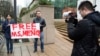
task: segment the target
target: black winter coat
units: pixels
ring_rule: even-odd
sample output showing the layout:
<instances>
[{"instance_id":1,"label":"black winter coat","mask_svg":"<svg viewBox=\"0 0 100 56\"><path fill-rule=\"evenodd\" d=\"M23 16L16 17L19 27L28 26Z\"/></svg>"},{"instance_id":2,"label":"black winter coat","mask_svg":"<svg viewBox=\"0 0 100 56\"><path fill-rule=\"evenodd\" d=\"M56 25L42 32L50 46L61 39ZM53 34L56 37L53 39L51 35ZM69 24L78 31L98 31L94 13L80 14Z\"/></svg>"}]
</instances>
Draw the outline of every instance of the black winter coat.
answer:
<instances>
[{"instance_id":1,"label":"black winter coat","mask_svg":"<svg viewBox=\"0 0 100 56\"><path fill-rule=\"evenodd\" d=\"M79 21L76 27L75 28L73 24L69 19L68 26L68 34L70 39L74 40L73 50L72 51L72 55L70 56L97 56L97 53L99 49L98 37L97 39L98 36L97 31L97 26L100 26L100 13L96 12L92 12L94 13L91 13L86 16L85 16L83 20ZM100 56L99 53L98 56Z\"/></svg>"}]
</instances>

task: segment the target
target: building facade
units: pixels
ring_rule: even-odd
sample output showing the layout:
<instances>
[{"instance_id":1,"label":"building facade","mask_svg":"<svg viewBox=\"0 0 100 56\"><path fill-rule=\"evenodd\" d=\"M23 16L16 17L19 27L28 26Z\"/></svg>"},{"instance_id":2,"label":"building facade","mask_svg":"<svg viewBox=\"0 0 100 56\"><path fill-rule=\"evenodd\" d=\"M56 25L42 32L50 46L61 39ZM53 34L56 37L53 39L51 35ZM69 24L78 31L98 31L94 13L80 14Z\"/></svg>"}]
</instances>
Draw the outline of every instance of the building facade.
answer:
<instances>
[{"instance_id":1,"label":"building facade","mask_svg":"<svg viewBox=\"0 0 100 56\"><path fill-rule=\"evenodd\" d=\"M73 8L77 8L77 0L55 0L54 7L54 11L55 9L54 14L54 18L57 19L61 19L62 17L62 13L63 9L69 8L69 7Z\"/></svg>"}]
</instances>

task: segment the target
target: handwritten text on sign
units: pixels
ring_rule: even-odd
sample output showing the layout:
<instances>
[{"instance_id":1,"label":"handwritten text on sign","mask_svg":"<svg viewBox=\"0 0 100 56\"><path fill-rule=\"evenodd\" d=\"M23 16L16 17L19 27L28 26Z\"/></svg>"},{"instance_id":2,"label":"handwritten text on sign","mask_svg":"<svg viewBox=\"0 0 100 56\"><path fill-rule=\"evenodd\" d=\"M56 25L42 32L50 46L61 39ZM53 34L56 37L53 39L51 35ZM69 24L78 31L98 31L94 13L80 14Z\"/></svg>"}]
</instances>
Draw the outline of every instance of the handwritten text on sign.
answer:
<instances>
[{"instance_id":1,"label":"handwritten text on sign","mask_svg":"<svg viewBox=\"0 0 100 56\"><path fill-rule=\"evenodd\" d=\"M20 23L18 24L12 24L10 25L11 33L11 38L14 39L19 39L22 38L20 39L25 38L40 38L40 27L39 23Z\"/></svg>"}]
</instances>

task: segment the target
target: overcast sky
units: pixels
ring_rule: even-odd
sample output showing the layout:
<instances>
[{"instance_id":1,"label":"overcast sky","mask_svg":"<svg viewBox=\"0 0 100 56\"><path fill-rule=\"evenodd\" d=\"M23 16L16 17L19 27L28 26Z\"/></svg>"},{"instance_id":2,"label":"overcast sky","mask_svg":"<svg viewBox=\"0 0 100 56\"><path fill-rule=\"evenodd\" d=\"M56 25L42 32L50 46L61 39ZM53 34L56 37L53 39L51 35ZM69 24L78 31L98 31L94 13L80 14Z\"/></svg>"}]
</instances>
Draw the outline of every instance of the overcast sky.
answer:
<instances>
[{"instance_id":1,"label":"overcast sky","mask_svg":"<svg viewBox=\"0 0 100 56\"><path fill-rule=\"evenodd\" d=\"M25 7L29 5L32 0L17 0L17 5L20 6Z\"/></svg>"}]
</instances>

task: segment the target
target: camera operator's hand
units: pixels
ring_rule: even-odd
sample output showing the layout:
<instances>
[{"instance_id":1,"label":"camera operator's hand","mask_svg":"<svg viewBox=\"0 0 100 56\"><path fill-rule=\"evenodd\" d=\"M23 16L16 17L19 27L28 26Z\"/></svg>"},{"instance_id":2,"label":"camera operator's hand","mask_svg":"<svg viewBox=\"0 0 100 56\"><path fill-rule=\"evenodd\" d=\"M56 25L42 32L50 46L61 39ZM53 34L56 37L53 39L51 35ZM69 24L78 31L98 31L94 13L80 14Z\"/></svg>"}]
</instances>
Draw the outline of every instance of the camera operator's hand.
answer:
<instances>
[{"instance_id":1,"label":"camera operator's hand","mask_svg":"<svg viewBox=\"0 0 100 56\"><path fill-rule=\"evenodd\" d=\"M65 20L65 22L68 22L73 23L74 21L74 17L68 16Z\"/></svg>"},{"instance_id":2,"label":"camera operator's hand","mask_svg":"<svg viewBox=\"0 0 100 56\"><path fill-rule=\"evenodd\" d=\"M69 19L67 18L66 17L65 22L68 23Z\"/></svg>"}]
</instances>

